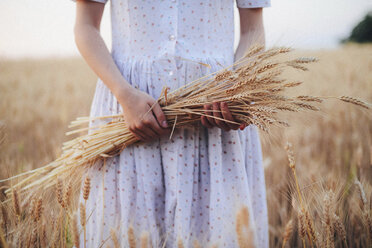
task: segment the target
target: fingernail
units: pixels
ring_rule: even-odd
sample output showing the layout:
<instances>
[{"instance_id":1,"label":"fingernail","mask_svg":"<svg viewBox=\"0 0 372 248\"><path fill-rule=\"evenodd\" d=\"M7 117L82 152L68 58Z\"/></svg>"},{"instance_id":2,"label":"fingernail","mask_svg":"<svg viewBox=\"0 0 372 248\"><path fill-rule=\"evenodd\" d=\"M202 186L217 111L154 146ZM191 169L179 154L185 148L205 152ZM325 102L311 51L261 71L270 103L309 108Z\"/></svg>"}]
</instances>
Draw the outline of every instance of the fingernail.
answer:
<instances>
[{"instance_id":1,"label":"fingernail","mask_svg":"<svg viewBox=\"0 0 372 248\"><path fill-rule=\"evenodd\" d=\"M163 121L162 123L163 127L168 127L168 125L166 121Z\"/></svg>"}]
</instances>

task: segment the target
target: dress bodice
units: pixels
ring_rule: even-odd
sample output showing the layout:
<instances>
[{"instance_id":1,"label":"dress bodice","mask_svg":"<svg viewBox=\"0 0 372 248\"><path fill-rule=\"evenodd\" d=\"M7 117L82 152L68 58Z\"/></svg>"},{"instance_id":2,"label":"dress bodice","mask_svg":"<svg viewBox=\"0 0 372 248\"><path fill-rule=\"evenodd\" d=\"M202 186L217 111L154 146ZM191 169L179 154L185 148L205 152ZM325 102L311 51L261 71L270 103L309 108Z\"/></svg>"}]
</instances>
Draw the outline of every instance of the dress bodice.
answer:
<instances>
[{"instance_id":1,"label":"dress bodice","mask_svg":"<svg viewBox=\"0 0 372 248\"><path fill-rule=\"evenodd\" d=\"M180 78L189 81L193 78L189 71L202 70L204 74L232 64L234 60L234 4L239 8L258 8L270 6L270 0L90 0L97 2L110 3L112 42L111 54L120 71L125 75L129 83L133 84L137 81L131 78L138 77L141 82L148 82L147 86L142 88L155 97L160 95L161 87L156 86L167 84L172 88L180 87Z\"/></svg>"},{"instance_id":2,"label":"dress bodice","mask_svg":"<svg viewBox=\"0 0 372 248\"><path fill-rule=\"evenodd\" d=\"M123 57L152 59L150 58L160 58L169 55L173 55L191 59L210 57L217 58L225 58L233 55L234 33L234 1L237 2L238 7L263 7L269 5L269 0L158 0L110 0L112 32L112 51L113 57L119 60ZM108 0L97 0L106 2Z\"/></svg>"}]
</instances>

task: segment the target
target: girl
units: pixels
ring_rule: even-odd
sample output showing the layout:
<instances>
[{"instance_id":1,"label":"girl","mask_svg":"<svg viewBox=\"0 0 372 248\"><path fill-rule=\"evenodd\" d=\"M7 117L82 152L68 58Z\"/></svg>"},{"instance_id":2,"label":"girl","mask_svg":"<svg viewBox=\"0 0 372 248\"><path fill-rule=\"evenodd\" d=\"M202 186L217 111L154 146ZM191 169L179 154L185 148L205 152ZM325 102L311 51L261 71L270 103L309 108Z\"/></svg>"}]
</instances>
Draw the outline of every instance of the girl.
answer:
<instances>
[{"instance_id":1,"label":"girl","mask_svg":"<svg viewBox=\"0 0 372 248\"><path fill-rule=\"evenodd\" d=\"M255 126L233 125L227 122L203 117L200 124L193 127L176 129L169 140L170 129L164 114L156 101L164 85L173 90L202 76L232 64L235 60L239 59L253 42L264 42L262 14L262 8L270 5L270 0L110 0L112 33L112 48L110 53L100 34L100 23L104 8L108 0L78 0L76 6L75 41L80 52L87 63L98 76L98 80L90 114L92 117L118 114L122 113L131 132L142 141L126 148L119 155L96 163L89 172L92 188L86 208L87 213L86 234L81 234L81 246L92 247L113 246L109 231L113 229L122 247L128 247L128 228L131 227L138 242L140 236L147 232L152 247L158 247L165 242L167 247L175 247L181 241L184 247L191 247L197 240L204 248L208 244L216 244L220 247L238 247L237 236L235 231L236 211L243 206L248 207L250 224L253 234L251 242L258 247L268 247L268 227L265 185L259 136ZM216 102L204 107L206 113L228 120L234 120L226 104ZM234 39L234 1L239 9L240 23L240 41L235 54L233 49ZM145 114L154 103L151 113ZM93 121L89 125L101 124Z\"/></svg>"}]
</instances>

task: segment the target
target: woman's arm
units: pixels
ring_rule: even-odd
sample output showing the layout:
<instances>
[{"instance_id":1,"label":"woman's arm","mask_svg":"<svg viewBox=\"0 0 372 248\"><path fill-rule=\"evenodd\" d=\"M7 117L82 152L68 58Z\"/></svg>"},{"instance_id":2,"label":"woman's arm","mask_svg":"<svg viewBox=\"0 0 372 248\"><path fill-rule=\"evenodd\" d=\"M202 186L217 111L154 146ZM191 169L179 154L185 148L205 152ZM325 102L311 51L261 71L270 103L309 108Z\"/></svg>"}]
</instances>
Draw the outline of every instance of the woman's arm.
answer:
<instances>
[{"instance_id":1,"label":"woman's arm","mask_svg":"<svg viewBox=\"0 0 372 248\"><path fill-rule=\"evenodd\" d=\"M262 8L239 8L240 24L240 40L236 51L234 55L234 61L235 61L242 57L249 47L256 43L265 44L264 28L263 23ZM235 121L232 116L225 102L221 102L220 104L216 103L210 104L204 106L205 113L228 120ZM243 124L239 125L233 124L209 117L202 116L201 121L204 126L209 127L217 126L227 131L232 130L230 129L236 130L239 128L242 130L247 126ZM211 112L210 109L217 110L216 112ZM221 109L222 113L218 112Z\"/></svg>"},{"instance_id":2,"label":"woman's arm","mask_svg":"<svg viewBox=\"0 0 372 248\"><path fill-rule=\"evenodd\" d=\"M102 81L111 91L122 106L124 118L128 125L129 129L138 139L147 141L169 132L164 114L156 100L149 95L133 87L124 79L116 65L100 33L100 24L104 8L104 4L92 1L86 1L80 0L76 2L76 20L74 28L75 41L79 51L87 63ZM153 104L155 104L154 108L149 113L148 111Z\"/></svg>"},{"instance_id":3,"label":"woman's arm","mask_svg":"<svg viewBox=\"0 0 372 248\"><path fill-rule=\"evenodd\" d=\"M235 61L242 57L246 51L250 48L250 46L257 43L265 45L265 36L263 22L262 8L238 8L239 12L240 20L240 38L238 46L234 56L234 61Z\"/></svg>"},{"instance_id":4,"label":"woman's arm","mask_svg":"<svg viewBox=\"0 0 372 248\"><path fill-rule=\"evenodd\" d=\"M116 97L122 95L124 96L131 93L130 92L133 88L122 76L113 60L109 51L105 43L100 34L100 24L105 4L96 2L78 1L76 3L76 19L74 29L75 42L81 55L97 75L108 87Z\"/></svg>"}]
</instances>

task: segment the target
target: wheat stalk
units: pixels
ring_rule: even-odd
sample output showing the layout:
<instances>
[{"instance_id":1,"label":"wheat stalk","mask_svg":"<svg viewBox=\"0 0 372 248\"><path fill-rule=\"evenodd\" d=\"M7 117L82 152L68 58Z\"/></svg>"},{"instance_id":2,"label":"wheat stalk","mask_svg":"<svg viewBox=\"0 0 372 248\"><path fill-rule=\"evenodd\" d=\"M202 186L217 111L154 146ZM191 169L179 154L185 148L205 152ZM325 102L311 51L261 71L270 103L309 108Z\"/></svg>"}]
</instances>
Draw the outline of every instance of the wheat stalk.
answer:
<instances>
[{"instance_id":1,"label":"wheat stalk","mask_svg":"<svg viewBox=\"0 0 372 248\"><path fill-rule=\"evenodd\" d=\"M287 223L285 227L285 230L283 236L283 241L282 248L284 248L287 242L290 238L292 234L293 230L293 222L291 218Z\"/></svg>"},{"instance_id":2,"label":"wheat stalk","mask_svg":"<svg viewBox=\"0 0 372 248\"><path fill-rule=\"evenodd\" d=\"M226 102L229 109L233 115L234 121L226 121L235 124L254 124L262 130L268 132L272 126L284 127L289 125L287 120L281 118L280 113L286 112L319 111L318 105L325 99L335 98L370 110L370 104L358 99L344 96L338 97L324 96L320 97L303 95L297 96L286 95L287 89L300 86L301 82L286 80L282 73L289 68L304 70L308 64L317 61L313 58L300 58L288 60L279 55L291 52L291 48L272 48L265 51L263 45L257 45L250 48L243 57L231 65L192 81L177 89L170 91L165 87L157 100L166 116L168 122L172 127L171 139L175 128L193 126L200 122L201 116L209 116L216 119L224 120L204 111L203 106L215 102ZM71 123L70 127L76 129L66 134L72 134L90 130L87 135L82 135L63 144L63 153L58 159L44 166L0 181L1 182L22 177L14 186L21 193L46 191L57 184L57 199L63 208L67 206L68 196L63 197L62 181L69 179L73 180L72 187L80 186L81 180L87 169L97 161L120 154L122 150L138 141L136 137L129 131L122 114L107 116L91 117L80 117ZM97 126L80 127L89 123L94 120L98 120L103 123ZM10 193L13 188L8 188L5 193ZM302 206L301 192L299 192L300 201ZM83 191L83 196L88 198L89 193L85 196Z\"/></svg>"},{"instance_id":3,"label":"wheat stalk","mask_svg":"<svg viewBox=\"0 0 372 248\"><path fill-rule=\"evenodd\" d=\"M346 231L344 226L339 217L335 214L333 214L333 217L334 229L337 230L338 234L342 240L346 248L347 247L348 247L346 235Z\"/></svg>"}]
</instances>

